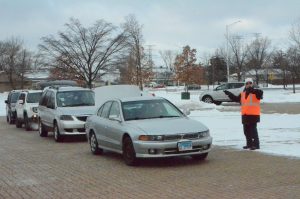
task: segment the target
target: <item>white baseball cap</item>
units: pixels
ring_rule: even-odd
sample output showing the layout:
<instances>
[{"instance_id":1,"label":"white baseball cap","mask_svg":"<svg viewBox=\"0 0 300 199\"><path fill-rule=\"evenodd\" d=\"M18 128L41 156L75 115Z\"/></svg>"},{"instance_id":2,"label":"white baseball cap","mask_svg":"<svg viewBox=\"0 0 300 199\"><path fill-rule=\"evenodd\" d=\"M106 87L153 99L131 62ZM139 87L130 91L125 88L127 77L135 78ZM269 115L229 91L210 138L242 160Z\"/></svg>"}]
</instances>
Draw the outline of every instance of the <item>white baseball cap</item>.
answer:
<instances>
[{"instance_id":1,"label":"white baseball cap","mask_svg":"<svg viewBox=\"0 0 300 199\"><path fill-rule=\"evenodd\" d=\"M246 78L245 81L245 83L249 82L253 83L253 79L251 78Z\"/></svg>"}]
</instances>

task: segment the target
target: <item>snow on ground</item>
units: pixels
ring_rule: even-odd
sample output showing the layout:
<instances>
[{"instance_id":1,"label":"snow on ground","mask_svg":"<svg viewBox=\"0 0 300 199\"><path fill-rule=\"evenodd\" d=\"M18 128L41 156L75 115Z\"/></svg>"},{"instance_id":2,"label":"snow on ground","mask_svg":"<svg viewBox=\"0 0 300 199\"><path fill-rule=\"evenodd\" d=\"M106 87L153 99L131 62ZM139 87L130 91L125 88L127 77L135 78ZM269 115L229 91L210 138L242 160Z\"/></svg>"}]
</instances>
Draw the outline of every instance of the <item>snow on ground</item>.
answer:
<instances>
[{"instance_id":1,"label":"snow on ground","mask_svg":"<svg viewBox=\"0 0 300 199\"><path fill-rule=\"evenodd\" d=\"M156 94L154 95L166 98L180 108L183 109L187 108L192 110L190 117L203 123L209 128L212 136L214 145L225 146L231 147L237 149L241 149L245 144L245 139L241 122L241 117L239 111L231 112L226 112L220 111L229 108L224 106L217 106L210 104L206 104L199 101L199 97L200 91L191 91L191 100L181 100L180 91L166 91L161 89L153 92ZM260 138L261 147L260 152L276 155L288 156L300 158L300 114L261 114L261 123L258 123L258 130ZM289 102L300 102L300 97L299 93L295 94L291 94L291 91L279 90L265 90L264 102L274 102L278 103Z\"/></svg>"},{"instance_id":2,"label":"snow on ground","mask_svg":"<svg viewBox=\"0 0 300 199\"><path fill-rule=\"evenodd\" d=\"M7 98L7 93L0 93L0 116L5 116L6 114L6 104L4 102Z\"/></svg>"}]
</instances>

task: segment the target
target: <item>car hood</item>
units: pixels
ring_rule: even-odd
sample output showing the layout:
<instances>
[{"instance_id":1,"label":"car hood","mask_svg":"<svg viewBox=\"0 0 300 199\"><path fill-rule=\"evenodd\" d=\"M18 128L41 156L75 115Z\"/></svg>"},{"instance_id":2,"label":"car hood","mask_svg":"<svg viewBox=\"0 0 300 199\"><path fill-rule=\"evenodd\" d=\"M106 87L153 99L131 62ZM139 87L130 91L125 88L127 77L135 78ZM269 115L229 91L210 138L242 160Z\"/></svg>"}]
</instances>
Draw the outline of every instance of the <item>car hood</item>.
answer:
<instances>
[{"instance_id":1,"label":"car hood","mask_svg":"<svg viewBox=\"0 0 300 199\"><path fill-rule=\"evenodd\" d=\"M161 118L153 119L137 120L129 121L125 122L128 123L131 127L135 127L148 134L149 135L168 135L173 134L192 133L199 132L208 130L208 128L200 122L184 117L180 117L182 118Z\"/></svg>"},{"instance_id":2,"label":"car hood","mask_svg":"<svg viewBox=\"0 0 300 199\"><path fill-rule=\"evenodd\" d=\"M57 109L61 115L91 115L95 113L95 106L81 106L79 107L58 107Z\"/></svg>"}]
</instances>

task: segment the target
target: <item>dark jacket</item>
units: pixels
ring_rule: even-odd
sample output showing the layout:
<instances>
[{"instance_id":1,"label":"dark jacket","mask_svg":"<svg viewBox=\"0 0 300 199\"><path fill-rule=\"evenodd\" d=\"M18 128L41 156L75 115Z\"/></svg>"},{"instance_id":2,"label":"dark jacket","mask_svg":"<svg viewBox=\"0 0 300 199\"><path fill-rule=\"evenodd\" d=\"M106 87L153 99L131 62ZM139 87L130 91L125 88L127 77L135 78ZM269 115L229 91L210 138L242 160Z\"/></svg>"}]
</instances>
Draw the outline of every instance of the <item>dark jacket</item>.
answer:
<instances>
[{"instance_id":1,"label":"dark jacket","mask_svg":"<svg viewBox=\"0 0 300 199\"><path fill-rule=\"evenodd\" d=\"M251 124L260 122L260 115L242 115L242 123L245 124ZM247 89L245 88L243 92L246 92L246 98L248 97L250 93L255 94L257 99L263 99L263 91L259 89L255 89L252 87L251 87ZM230 92L229 91L225 91L225 92L232 101L241 103L241 94L240 94L237 96L236 96Z\"/></svg>"}]
</instances>

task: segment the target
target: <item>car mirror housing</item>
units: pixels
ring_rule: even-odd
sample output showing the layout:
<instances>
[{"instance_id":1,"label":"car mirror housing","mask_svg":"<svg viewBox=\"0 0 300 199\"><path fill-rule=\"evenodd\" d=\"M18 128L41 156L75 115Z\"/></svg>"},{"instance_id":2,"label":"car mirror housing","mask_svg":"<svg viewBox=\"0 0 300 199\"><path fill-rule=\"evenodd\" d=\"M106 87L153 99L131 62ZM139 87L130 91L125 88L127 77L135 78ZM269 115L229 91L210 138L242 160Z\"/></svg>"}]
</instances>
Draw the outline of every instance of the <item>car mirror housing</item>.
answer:
<instances>
[{"instance_id":1,"label":"car mirror housing","mask_svg":"<svg viewBox=\"0 0 300 199\"><path fill-rule=\"evenodd\" d=\"M5 104L8 104L8 100L5 100Z\"/></svg>"},{"instance_id":2,"label":"car mirror housing","mask_svg":"<svg viewBox=\"0 0 300 199\"><path fill-rule=\"evenodd\" d=\"M23 100L19 100L18 103L22 105L24 104L24 101Z\"/></svg>"},{"instance_id":3,"label":"car mirror housing","mask_svg":"<svg viewBox=\"0 0 300 199\"><path fill-rule=\"evenodd\" d=\"M189 114L190 116L191 111L189 109L185 109L184 108L183 113L188 116Z\"/></svg>"}]
</instances>

